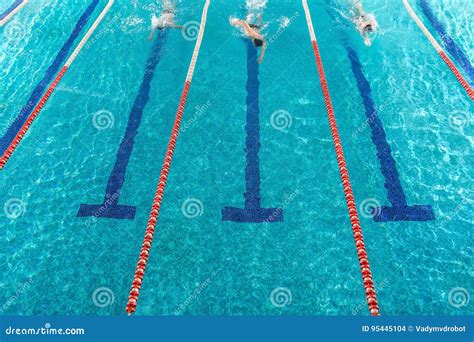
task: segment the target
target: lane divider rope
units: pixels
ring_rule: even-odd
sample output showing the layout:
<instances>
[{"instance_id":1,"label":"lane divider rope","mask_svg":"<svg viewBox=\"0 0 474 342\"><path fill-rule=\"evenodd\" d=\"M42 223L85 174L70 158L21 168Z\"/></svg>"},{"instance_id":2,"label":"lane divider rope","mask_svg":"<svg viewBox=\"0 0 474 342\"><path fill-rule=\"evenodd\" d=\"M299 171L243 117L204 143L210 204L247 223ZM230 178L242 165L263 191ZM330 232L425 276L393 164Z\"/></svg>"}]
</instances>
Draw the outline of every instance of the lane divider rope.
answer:
<instances>
[{"instance_id":1,"label":"lane divider rope","mask_svg":"<svg viewBox=\"0 0 474 342\"><path fill-rule=\"evenodd\" d=\"M168 175L170 169L175 147L178 137L181 123L190 87L201 45L205 29L208 9L210 4L210 0L206 0L202 14L200 26L198 35L186 78L184 86L179 102L177 111L171 132L167 149L161 171L152 206L143 241L130 292L126 306L126 312L130 315L136 311L137 303L145 272L150 251L159 214Z\"/></svg>"},{"instance_id":2,"label":"lane divider rope","mask_svg":"<svg viewBox=\"0 0 474 342\"><path fill-rule=\"evenodd\" d=\"M417 25L419 27L440 56L447 65L461 85L465 90L470 98L470 99L474 101L474 91L465 79L449 57L445 52L441 46L435 39L428 30L417 15L407 0L402 0L403 4L410 15Z\"/></svg>"},{"instance_id":3,"label":"lane divider rope","mask_svg":"<svg viewBox=\"0 0 474 342\"><path fill-rule=\"evenodd\" d=\"M17 1L12 5L13 9L9 9L5 12L5 16L2 17L0 21L0 27L3 26L16 14L30 1L28 0L24 0L19 2Z\"/></svg>"},{"instance_id":4,"label":"lane divider rope","mask_svg":"<svg viewBox=\"0 0 474 342\"><path fill-rule=\"evenodd\" d=\"M94 32L112 6L115 0L109 0L109 2L92 25L61 69L58 74L36 106L15 137L0 159L0 170L4 168L5 165L27 132L33 122L40 112L71 65L83 47Z\"/></svg>"},{"instance_id":5,"label":"lane divider rope","mask_svg":"<svg viewBox=\"0 0 474 342\"><path fill-rule=\"evenodd\" d=\"M345 159L342 144L339 133L332 103L323 66L309 9L306 0L302 0L309 32L315 57L325 104L327 112L331 133L333 140L339 169L350 219L361 271L367 301L370 314L375 316L379 315L379 308L369 263L359 219L356 205Z\"/></svg>"}]
</instances>

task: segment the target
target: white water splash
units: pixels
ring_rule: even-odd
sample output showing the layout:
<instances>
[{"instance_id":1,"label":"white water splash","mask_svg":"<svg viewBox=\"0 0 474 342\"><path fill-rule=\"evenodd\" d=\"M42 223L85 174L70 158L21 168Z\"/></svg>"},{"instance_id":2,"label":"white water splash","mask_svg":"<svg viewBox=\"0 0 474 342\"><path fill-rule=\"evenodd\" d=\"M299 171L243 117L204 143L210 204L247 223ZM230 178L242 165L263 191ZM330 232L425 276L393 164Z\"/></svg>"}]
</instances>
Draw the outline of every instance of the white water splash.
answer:
<instances>
[{"instance_id":1,"label":"white water splash","mask_svg":"<svg viewBox=\"0 0 474 342\"><path fill-rule=\"evenodd\" d=\"M246 6L248 10L261 10L265 8L267 4L268 0L247 0L246 2Z\"/></svg>"},{"instance_id":2,"label":"white water splash","mask_svg":"<svg viewBox=\"0 0 474 342\"><path fill-rule=\"evenodd\" d=\"M246 20L251 23L256 21L263 16L263 12L266 7L267 3L268 0L247 0L246 2L247 16Z\"/></svg>"}]
</instances>

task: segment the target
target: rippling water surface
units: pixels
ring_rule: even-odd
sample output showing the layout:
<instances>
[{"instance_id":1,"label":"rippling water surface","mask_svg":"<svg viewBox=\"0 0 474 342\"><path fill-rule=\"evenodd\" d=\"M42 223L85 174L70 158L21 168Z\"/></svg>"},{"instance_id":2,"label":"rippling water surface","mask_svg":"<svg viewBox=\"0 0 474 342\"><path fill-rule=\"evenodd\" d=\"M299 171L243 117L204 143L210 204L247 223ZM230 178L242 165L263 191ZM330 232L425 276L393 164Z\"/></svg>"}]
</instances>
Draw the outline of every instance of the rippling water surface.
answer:
<instances>
[{"instance_id":1,"label":"rippling water surface","mask_svg":"<svg viewBox=\"0 0 474 342\"><path fill-rule=\"evenodd\" d=\"M349 220L304 14L300 1L256 1L262 14L269 46L259 72L260 191L262 208L283 208L283 222L245 223L222 221L223 207L244 207L246 156L247 47L238 30L229 25L229 17L245 17L245 1L212 1L207 26L186 109L137 312L142 315L367 315L365 298ZM162 10L159 1L117 1L63 79L0 175L0 306L2 314L42 314L123 315L167 142L194 45L192 30L199 22L204 1L178 0L176 21L192 32L185 35L179 30L170 30L160 43L147 41L151 15ZM382 314L396 315L473 314L472 303L463 305L473 291L472 174L472 102L408 15L401 1L364 0L365 9L375 14L381 29L370 49L366 47L348 19L349 7L344 1L309 1L357 202ZM2 135L21 110L91 1L54 1L33 0L0 30L0 125ZM432 205L435 221L374 222L370 205L390 205L377 151L371 136L371 129L348 50L357 56L386 136L408 205ZM150 84L149 99L142 98L143 113L118 203L136 207L135 219L77 217L80 204L101 204L147 65L158 44L162 44ZM430 0L431 9L470 62L474 63L472 7L459 0ZM410 2L436 38L440 39L415 0ZM85 29L89 28L107 1L101 0ZM0 12L13 1L0 0Z\"/></svg>"}]
</instances>

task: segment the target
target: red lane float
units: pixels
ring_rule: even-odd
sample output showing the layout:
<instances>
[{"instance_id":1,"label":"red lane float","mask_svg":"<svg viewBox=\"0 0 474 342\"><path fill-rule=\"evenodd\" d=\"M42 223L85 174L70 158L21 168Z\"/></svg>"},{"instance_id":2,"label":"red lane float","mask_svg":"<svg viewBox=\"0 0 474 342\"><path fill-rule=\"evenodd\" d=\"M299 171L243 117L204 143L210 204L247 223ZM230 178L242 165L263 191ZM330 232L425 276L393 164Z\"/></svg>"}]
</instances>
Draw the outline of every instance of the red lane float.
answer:
<instances>
[{"instance_id":1,"label":"red lane float","mask_svg":"<svg viewBox=\"0 0 474 342\"><path fill-rule=\"evenodd\" d=\"M439 51L438 53L448 66L458 80L459 82L465 90L470 98L474 101L474 91L462 75L458 69L444 51Z\"/></svg>"},{"instance_id":2,"label":"red lane float","mask_svg":"<svg viewBox=\"0 0 474 342\"><path fill-rule=\"evenodd\" d=\"M422 22L408 2L407 0L403 0L403 3L408 12L419 28L420 28L431 44L447 65L461 85L465 90L470 98L470 99L474 101L474 91L448 56L440 45L431 34L424 24Z\"/></svg>"},{"instance_id":3,"label":"red lane float","mask_svg":"<svg viewBox=\"0 0 474 342\"><path fill-rule=\"evenodd\" d=\"M36 117L42 109L50 97L56 87L68 69L65 65L60 71L35 108L28 118L22 126L18 133L13 140L0 159L0 170L4 167L8 160L27 132L32 123Z\"/></svg>"},{"instance_id":4,"label":"red lane float","mask_svg":"<svg viewBox=\"0 0 474 342\"><path fill-rule=\"evenodd\" d=\"M338 164L351 224L362 276L369 310L371 315L375 316L379 315L379 308L369 263L359 219L356 205L344 155L342 144L339 133L333 107L321 58L313 26L310 12L306 0L302 0L315 57L325 104L327 112L329 124L334 145Z\"/></svg>"},{"instance_id":5,"label":"red lane float","mask_svg":"<svg viewBox=\"0 0 474 342\"><path fill-rule=\"evenodd\" d=\"M5 152L0 158L0 170L3 169L8 160L15 150L35 119L42 109L66 72L90 37L96 29L113 4L115 0L109 0L108 3L77 46L47 90L36 106L33 112L29 116Z\"/></svg>"},{"instance_id":6,"label":"red lane float","mask_svg":"<svg viewBox=\"0 0 474 342\"><path fill-rule=\"evenodd\" d=\"M196 43L189 67L184 87L180 99L174 123L172 128L168 146L166 152L152 206L136 268L134 277L125 310L130 315L136 311L137 303L140 292L153 239L160 210L167 179L170 169L175 147L178 137L181 123L196 63L198 57L203 36L205 30L208 8L210 4L210 0L206 0L202 14L200 27Z\"/></svg>"}]
</instances>

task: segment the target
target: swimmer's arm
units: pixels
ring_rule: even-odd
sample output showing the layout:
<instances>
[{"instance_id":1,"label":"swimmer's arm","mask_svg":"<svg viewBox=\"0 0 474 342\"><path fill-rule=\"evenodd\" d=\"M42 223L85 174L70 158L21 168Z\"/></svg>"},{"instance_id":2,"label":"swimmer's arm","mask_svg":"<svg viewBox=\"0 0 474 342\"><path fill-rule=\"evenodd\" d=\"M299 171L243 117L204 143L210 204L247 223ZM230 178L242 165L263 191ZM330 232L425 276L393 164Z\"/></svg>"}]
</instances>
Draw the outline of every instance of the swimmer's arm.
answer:
<instances>
[{"instance_id":1,"label":"swimmer's arm","mask_svg":"<svg viewBox=\"0 0 474 342\"><path fill-rule=\"evenodd\" d=\"M232 23L233 26L240 26L244 29L245 33L247 36L251 36L252 30L251 28L247 22L243 20L234 20Z\"/></svg>"},{"instance_id":2,"label":"swimmer's arm","mask_svg":"<svg viewBox=\"0 0 474 342\"><path fill-rule=\"evenodd\" d=\"M172 28L181 29L184 27L181 25L171 25L170 27Z\"/></svg>"},{"instance_id":3,"label":"swimmer's arm","mask_svg":"<svg viewBox=\"0 0 474 342\"><path fill-rule=\"evenodd\" d=\"M260 57L258 61L259 64L261 64L263 60L267 47L267 45L266 41L264 41L261 52L260 53Z\"/></svg>"},{"instance_id":4,"label":"swimmer's arm","mask_svg":"<svg viewBox=\"0 0 474 342\"><path fill-rule=\"evenodd\" d=\"M156 27L153 27L148 37L149 42L151 40L152 40L156 31Z\"/></svg>"},{"instance_id":5,"label":"swimmer's arm","mask_svg":"<svg viewBox=\"0 0 474 342\"><path fill-rule=\"evenodd\" d=\"M245 21L238 19L233 19L231 22L232 25L235 26L240 26L244 27Z\"/></svg>"},{"instance_id":6,"label":"swimmer's arm","mask_svg":"<svg viewBox=\"0 0 474 342\"><path fill-rule=\"evenodd\" d=\"M355 0L355 6L360 16L362 16L364 13L364 11L361 3L360 0Z\"/></svg>"}]
</instances>

